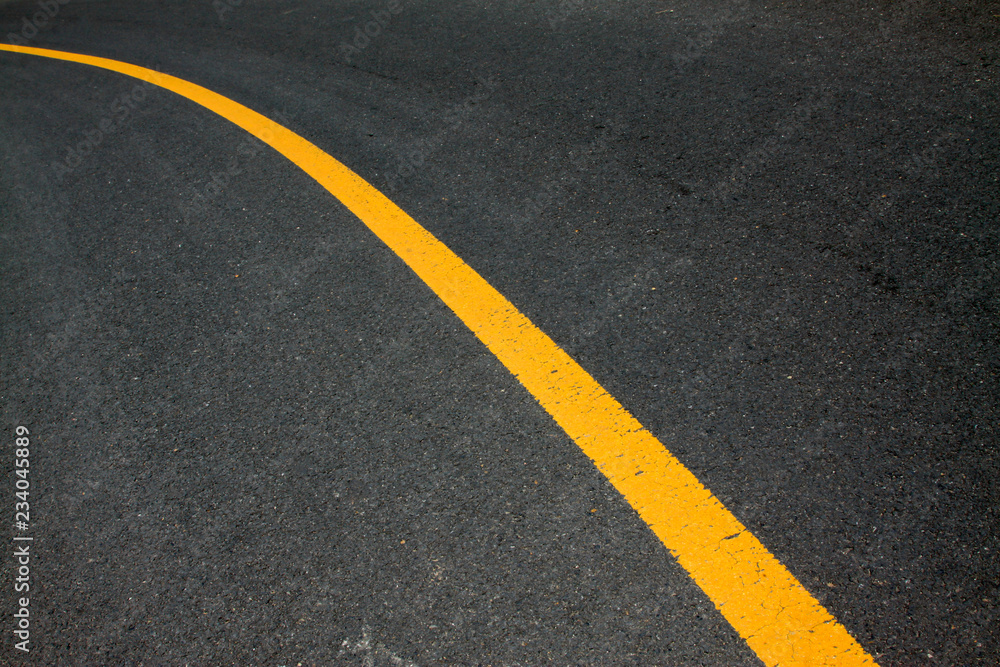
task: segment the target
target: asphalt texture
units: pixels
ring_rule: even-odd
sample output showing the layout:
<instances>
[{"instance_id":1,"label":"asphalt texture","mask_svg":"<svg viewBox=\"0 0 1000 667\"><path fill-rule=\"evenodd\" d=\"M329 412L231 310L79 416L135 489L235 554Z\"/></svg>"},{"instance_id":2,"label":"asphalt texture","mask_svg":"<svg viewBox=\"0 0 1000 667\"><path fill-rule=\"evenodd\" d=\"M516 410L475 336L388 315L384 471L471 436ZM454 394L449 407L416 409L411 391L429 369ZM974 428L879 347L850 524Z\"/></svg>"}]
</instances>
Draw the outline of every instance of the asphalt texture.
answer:
<instances>
[{"instance_id":1,"label":"asphalt texture","mask_svg":"<svg viewBox=\"0 0 1000 667\"><path fill-rule=\"evenodd\" d=\"M40 11L37 2L0 3L0 40L120 59L194 81L285 124L362 175L455 251L587 369L715 493L882 665L1000 665L1000 98L1000 6L995 2L754 2L732 1L528 2L68 1L33 34L24 20ZM758 659L617 492L521 386L412 272L321 187L277 153L187 100L108 71L0 52L0 287L4 506L14 518L14 427L31 431L31 654L14 649L14 541L3 560L2 664L147 665L757 665Z\"/></svg>"}]
</instances>

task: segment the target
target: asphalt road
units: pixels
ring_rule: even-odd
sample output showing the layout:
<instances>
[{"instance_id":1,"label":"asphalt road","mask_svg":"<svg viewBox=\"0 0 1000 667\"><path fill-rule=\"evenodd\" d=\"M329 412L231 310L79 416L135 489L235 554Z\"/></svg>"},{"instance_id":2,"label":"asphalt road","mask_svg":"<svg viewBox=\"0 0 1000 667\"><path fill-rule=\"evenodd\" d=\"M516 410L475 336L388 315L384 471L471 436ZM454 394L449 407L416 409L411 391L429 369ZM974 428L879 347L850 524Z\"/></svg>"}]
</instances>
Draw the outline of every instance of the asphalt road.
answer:
<instances>
[{"instance_id":1,"label":"asphalt road","mask_svg":"<svg viewBox=\"0 0 1000 667\"><path fill-rule=\"evenodd\" d=\"M881 665L1000 665L1000 98L1000 6L995 2L607 2L322 2L315 0L161 2L53 0L46 15L34 2L0 2L0 40L119 59L188 79L280 121L378 187L466 261L579 362L711 489ZM520 384L408 268L320 186L282 156L188 100L111 72L0 51L0 407L5 438L3 512L15 513L15 426L31 436L31 653L14 649L16 559L4 557L1 664L189 665L757 665L761 662L632 509Z\"/></svg>"}]
</instances>

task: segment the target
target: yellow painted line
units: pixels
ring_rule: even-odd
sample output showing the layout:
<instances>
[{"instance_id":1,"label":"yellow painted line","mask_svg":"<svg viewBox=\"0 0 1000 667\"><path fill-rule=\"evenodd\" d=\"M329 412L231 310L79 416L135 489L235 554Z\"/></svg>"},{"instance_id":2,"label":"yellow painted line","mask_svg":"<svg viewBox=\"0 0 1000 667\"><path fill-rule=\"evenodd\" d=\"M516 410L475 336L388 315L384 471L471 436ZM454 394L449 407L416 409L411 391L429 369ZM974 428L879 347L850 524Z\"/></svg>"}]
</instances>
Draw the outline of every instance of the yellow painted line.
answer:
<instances>
[{"instance_id":1,"label":"yellow painted line","mask_svg":"<svg viewBox=\"0 0 1000 667\"><path fill-rule=\"evenodd\" d=\"M295 133L244 106L193 83L137 66L102 58L37 48L0 45L0 49L89 65L117 72L166 88L226 118L286 156L327 189L394 251L458 316L528 390L609 479L766 665L875 665L874 660L765 547L670 452L583 369L476 272L390 200L341 163Z\"/></svg>"}]
</instances>

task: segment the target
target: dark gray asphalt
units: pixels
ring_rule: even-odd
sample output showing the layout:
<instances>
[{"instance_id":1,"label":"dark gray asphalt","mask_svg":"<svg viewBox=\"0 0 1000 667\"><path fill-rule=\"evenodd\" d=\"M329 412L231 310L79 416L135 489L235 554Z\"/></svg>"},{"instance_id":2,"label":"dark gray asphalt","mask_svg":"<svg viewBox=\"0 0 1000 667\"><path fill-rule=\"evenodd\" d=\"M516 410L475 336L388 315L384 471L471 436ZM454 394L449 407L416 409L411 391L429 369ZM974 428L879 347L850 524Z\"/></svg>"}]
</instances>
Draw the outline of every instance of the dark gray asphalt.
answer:
<instances>
[{"instance_id":1,"label":"dark gray asphalt","mask_svg":"<svg viewBox=\"0 0 1000 667\"><path fill-rule=\"evenodd\" d=\"M0 3L0 40L117 58L192 80L285 123L379 187L468 262L570 353L692 469L883 665L999 665L1000 657L1000 292L1000 6L995 2L492 2L110 2L69 0L34 35L24 20L40 11L36 2ZM14 560L4 557L0 664L290 665L435 664L755 665L760 663L640 520L534 401L446 308L346 210L293 165L190 102L105 71L0 52L0 409L6 439L1 511L14 515L14 426L32 430L32 653L13 650Z\"/></svg>"}]
</instances>

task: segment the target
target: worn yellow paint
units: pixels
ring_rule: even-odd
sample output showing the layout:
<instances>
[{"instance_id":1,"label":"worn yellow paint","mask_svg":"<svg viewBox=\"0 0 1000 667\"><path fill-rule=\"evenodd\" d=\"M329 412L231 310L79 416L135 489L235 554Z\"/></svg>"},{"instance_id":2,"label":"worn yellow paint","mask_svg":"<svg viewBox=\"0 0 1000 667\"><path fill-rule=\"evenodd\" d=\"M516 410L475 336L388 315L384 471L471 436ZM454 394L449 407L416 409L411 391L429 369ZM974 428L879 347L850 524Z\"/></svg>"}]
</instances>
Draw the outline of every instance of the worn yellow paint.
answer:
<instances>
[{"instance_id":1,"label":"worn yellow paint","mask_svg":"<svg viewBox=\"0 0 1000 667\"><path fill-rule=\"evenodd\" d=\"M118 72L166 88L213 111L275 148L325 187L392 249L458 316L528 390L609 479L766 665L875 665L873 659L764 546L671 453L580 366L462 260L374 187L304 138L248 108L196 84L138 66L102 58L43 49L0 45L0 49L85 64Z\"/></svg>"}]
</instances>

